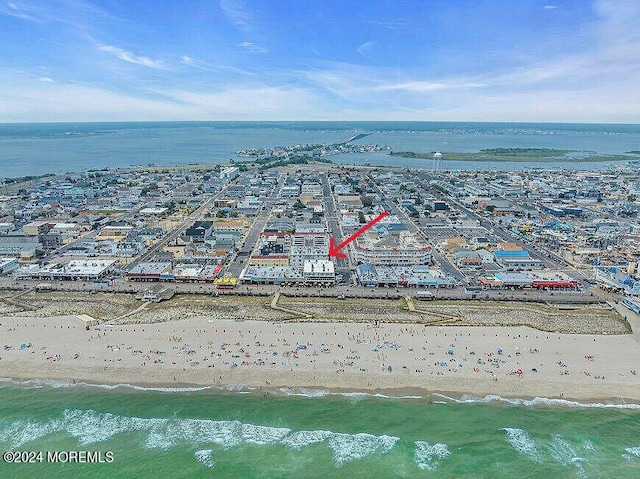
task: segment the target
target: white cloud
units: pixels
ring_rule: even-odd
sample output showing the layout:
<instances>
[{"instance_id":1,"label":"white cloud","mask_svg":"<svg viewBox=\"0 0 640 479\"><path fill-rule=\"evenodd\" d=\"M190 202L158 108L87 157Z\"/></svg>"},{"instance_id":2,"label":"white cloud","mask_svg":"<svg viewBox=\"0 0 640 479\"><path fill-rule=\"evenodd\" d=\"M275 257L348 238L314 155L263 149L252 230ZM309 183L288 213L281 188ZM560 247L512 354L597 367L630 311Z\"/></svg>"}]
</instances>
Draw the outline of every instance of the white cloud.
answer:
<instances>
[{"instance_id":1,"label":"white cloud","mask_svg":"<svg viewBox=\"0 0 640 479\"><path fill-rule=\"evenodd\" d=\"M54 82L54 80L48 77L44 76L41 77L40 76L38 80L41 82L52 83Z\"/></svg>"},{"instance_id":2,"label":"white cloud","mask_svg":"<svg viewBox=\"0 0 640 479\"><path fill-rule=\"evenodd\" d=\"M482 83L469 82L469 83L450 81L434 82L426 81L415 81L403 83L383 85L375 88L377 90L400 90L412 92L425 92L441 90L466 89L471 89L484 88L488 85Z\"/></svg>"},{"instance_id":3,"label":"white cloud","mask_svg":"<svg viewBox=\"0 0 640 479\"><path fill-rule=\"evenodd\" d=\"M366 58L371 58L371 51L376 44L376 42L371 41L367 41L359 46L356 51L358 53Z\"/></svg>"},{"instance_id":4,"label":"white cloud","mask_svg":"<svg viewBox=\"0 0 640 479\"><path fill-rule=\"evenodd\" d=\"M42 21L43 14L44 12L40 9L28 4L0 1L0 15L14 17L23 20L39 22Z\"/></svg>"},{"instance_id":5,"label":"white cloud","mask_svg":"<svg viewBox=\"0 0 640 479\"><path fill-rule=\"evenodd\" d=\"M244 32L247 32L251 30L251 15L242 1L243 0L220 0L219 4L222 11L233 25L240 30Z\"/></svg>"},{"instance_id":6,"label":"white cloud","mask_svg":"<svg viewBox=\"0 0 640 479\"><path fill-rule=\"evenodd\" d=\"M59 121L123 121L176 119L187 119L194 113L193 109L177 103L141 98L131 95L114 92L88 85L35 82L31 84L27 83L17 89L14 84L0 85L0 122ZM11 92L10 96L5 92Z\"/></svg>"},{"instance_id":7,"label":"white cloud","mask_svg":"<svg viewBox=\"0 0 640 479\"><path fill-rule=\"evenodd\" d=\"M545 5L543 8L543 9L548 10L556 9L558 7L555 5Z\"/></svg>"},{"instance_id":8,"label":"white cloud","mask_svg":"<svg viewBox=\"0 0 640 479\"><path fill-rule=\"evenodd\" d=\"M106 52L122 60L127 62L141 65L152 68L162 69L166 68L166 63L162 60L156 60L143 56L139 56L132 53L121 48L109 45L104 45L99 47L99 50Z\"/></svg>"},{"instance_id":9,"label":"white cloud","mask_svg":"<svg viewBox=\"0 0 640 479\"><path fill-rule=\"evenodd\" d=\"M180 63L189 67L195 68L200 70L212 72L226 72L244 76L254 77L258 76L256 74L230 65L216 65L189 56L183 55L180 59Z\"/></svg>"},{"instance_id":10,"label":"white cloud","mask_svg":"<svg viewBox=\"0 0 640 479\"><path fill-rule=\"evenodd\" d=\"M269 51L265 48L254 44L255 43L249 42L243 42L238 45L238 46L247 50L248 51L252 53L266 53Z\"/></svg>"},{"instance_id":11,"label":"white cloud","mask_svg":"<svg viewBox=\"0 0 640 479\"><path fill-rule=\"evenodd\" d=\"M195 62L195 60L191 57L184 55L180 58L181 63L186 64L184 65L194 66Z\"/></svg>"},{"instance_id":12,"label":"white cloud","mask_svg":"<svg viewBox=\"0 0 640 479\"><path fill-rule=\"evenodd\" d=\"M179 102L195 109L199 118L251 120L281 120L314 118L321 113L316 111L317 106L323 103L311 90L303 88L285 87L270 87L257 84L236 87L213 93L192 91L168 91L164 93Z\"/></svg>"}]
</instances>

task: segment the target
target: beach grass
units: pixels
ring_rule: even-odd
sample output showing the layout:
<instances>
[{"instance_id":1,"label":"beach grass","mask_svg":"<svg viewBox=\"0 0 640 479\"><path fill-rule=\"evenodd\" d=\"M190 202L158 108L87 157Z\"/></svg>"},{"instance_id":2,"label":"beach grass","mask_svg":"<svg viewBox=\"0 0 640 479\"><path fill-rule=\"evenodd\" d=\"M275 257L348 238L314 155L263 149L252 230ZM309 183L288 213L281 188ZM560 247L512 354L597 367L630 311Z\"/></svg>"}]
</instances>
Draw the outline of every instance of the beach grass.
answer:
<instances>
[{"instance_id":1,"label":"beach grass","mask_svg":"<svg viewBox=\"0 0 640 479\"><path fill-rule=\"evenodd\" d=\"M88 295L83 293L55 292L30 292L20 297L20 302L35 309L26 311L15 305L0 301L0 313L7 316L32 316L43 317L80 314L86 314L100 320L121 323L154 323L198 317L241 320L339 322L400 322L444 325L449 324L473 326L528 326L543 331L582 334L628 334L632 331L629 323L607 304L575 305L570 304L550 305L538 303L444 300L428 301L412 300L417 311L409 311L405 299L348 299L281 296L277 305L292 312L271 309L271 297L237 296L219 296L199 294L177 294L170 300L159 303L143 303L130 294L102 293Z\"/></svg>"}]
</instances>

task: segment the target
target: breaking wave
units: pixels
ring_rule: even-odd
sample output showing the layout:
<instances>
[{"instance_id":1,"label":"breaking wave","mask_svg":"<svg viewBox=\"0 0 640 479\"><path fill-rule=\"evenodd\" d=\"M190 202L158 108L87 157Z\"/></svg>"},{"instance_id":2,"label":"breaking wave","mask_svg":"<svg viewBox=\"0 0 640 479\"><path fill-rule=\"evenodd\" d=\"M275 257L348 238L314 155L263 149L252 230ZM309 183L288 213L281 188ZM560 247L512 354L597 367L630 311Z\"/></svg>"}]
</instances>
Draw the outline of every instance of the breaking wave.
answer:
<instances>
[{"instance_id":1,"label":"breaking wave","mask_svg":"<svg viewBox=\"0 0 640 479\"><path fill-rule=\"evenodd\" d=\"M26 444L55 433L64 433L76 439L82 447L104 442L119 434L142 434L141 443L143 448L167 450L173 447L184 445L196 448L208 445L214 445L226 449L246 444L255 445L281 445L297 450L315 444L324 444L332 451L335 467L341 467L347 463L376 454L385 454L392 450L399 438L394 436L363 433L350 434L323 430L307 431L294 431L285 427L271 427L224 420L144 418L122 416L89 410L64 410L61 416L44 422L35 422L26 420L0 421L0 442L8 443L11 449L19 448ZM195 452L195 458L208 467L213 467L212 450L202 449ZM439 458L439 451L431 454Z\"/></svg>"}]
</instances>

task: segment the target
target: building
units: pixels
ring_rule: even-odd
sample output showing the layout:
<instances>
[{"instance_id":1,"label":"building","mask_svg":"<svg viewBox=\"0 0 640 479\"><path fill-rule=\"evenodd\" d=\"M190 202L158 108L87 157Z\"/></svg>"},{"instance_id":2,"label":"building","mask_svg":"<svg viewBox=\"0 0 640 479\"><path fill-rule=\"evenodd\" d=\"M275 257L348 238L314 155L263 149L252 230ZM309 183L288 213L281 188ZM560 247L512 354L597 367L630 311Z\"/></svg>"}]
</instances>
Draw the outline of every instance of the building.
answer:
<instances>
[{"instance_id":1,"label":"building","mask_svg":"<svg viewBox=\"0 0 640 479\"><path fill-rule=\"evenodd\" d=\"M63 245L63 238L62 234L58 233L53 234L45 234L39 235L39 240L43 251L47 252L55 250Z\"/></svg>"},{"instance_id":2,"label":"building","mask_svg":"<svg viewBox=\"0 0 640 479\"><path fill-rule=\"evenodd\" d=\"M453 252L453 258L457 267L462 268L474 268L480 267L483 263L482 259L476 251L464 250Z\"/></svg>"},{"instance_id":3,"label":"building","mask_svg":"<svg viewBox=\"0 0 640 479\"><path fill-rule=\"evenodd\" d=\"M248 265L265 267L272 266L288 266L291 246L291 233L285 232L262 232L259 237L248 261Z\"/></svg>"},{"instance_id":4,"label":"building","mask_svg":"<svg viewBox=\"0 0 640 479\"><path fill-rule=\"evenodd\" d=\"M354 259L357 263L369 263L374 265L407 266L431 263L432 255L431 248L417 239L411 232L404 231L389 233L378 229L382 232L368 232L358 238L349 245Z\"/></svg>"},{"instance_id":5,"label":"building","mask_svg":"<svg viewBox=\"0 0 640 479\"><path fill-rule=\"evenodd\" d=\"M303 267L303 277L305 282L329 284L333 285L335 281L334 263L332 261L326 260L317 260L305 261Z\"/></svg>"},{"instance_id":6,"label":"building","mask_svg":"<svg viewBox=\"0 0 640 479\"><path fill-rule=\"evenodd\" d=\"M540 269L544 269L545 265L542 261L531 257L528 251L522 250L497 250L494 252L495 262L507 271L523 271Z\"/></svg>"},{"instance_id":7,"label":"building","mask_svg":"<svg viewBox=\"0 0 640 479\"><path fill-rule=\"evenodd\" d=\"M137 264L128 271L125 275L126 278L130 280L141 281L150 281L173 280L172 267L171 262L146 262Z\"/></svg>"},{"instance_id":8,"label":"building","mask_svg":"<svg viewBox=\"0 0 640 479\"><path fill-rule=\"evenodd\" d=\"M48 222L44 221L35 221L37 222L32 222L25 225L22 228L23 233L28 236L37 236L42 235L48 233L51 228L51 226Z\"/></svg>"},{"instance_id":9,"label":"building","mask_svg":"<svg viewBox=\"0 0 640 479\"><path fill-rule=\"evenodd\" d=\"M274 284L279 285L298 284L302 284L304 281L303 273L300 269L289 266L275 266L265 267L249 265L243 269L239 276L239 281L244 284Z\"/></svg>"},{"instance_id":10,"label":"building","mask_svg":"<svg viewBox=\"0 0 640 479\"><path fill-rule=\"evenodd\" d=\"M51 263L34 271L30 274L33 279L50 280L95 281L113 273L116 260L72 260L67 262Z\"/></svg>"},{"instance_id":11,"label":"building","mask_svg":"<svg viewBox=\"0 0 640 479\"><path fill-rule=\"evenodd\" d=\"M115 238L126 238L134 229L134 227L129 225L108 225L110 226L105 226L101 229L96 237L97 240Z\"/></svg>"},{"instance_id":12,"label":"building","mask_svg":"<svg viewBox=\"0 0 640 479\"><path fill-rule=\"evenodd\" d=\"M17 235L0 235L0 256L3 257L7 256L18 257L34 257L37 250L41 250L41 246L37 236Z\"/></svg>"},{"instance_id":13,"label":"building","mask_svg":"<svg viewBox=\"0 0 640 479\"><path fill-rule=\"evenodd\" d=\"M301 196L308 196L317 198L323 196L323 190L322 185L316 182L309 182L305 181L302 185L301 190Z\"/></svg>"},{"instance_id":14,"label":"building","mask_svg":"<svg viewBox=\"0 0 640 479\"><path fill-rule=\"evenodd\" d=\"M226 167L221 170L219 177L221 180L230 181L234 179L238 176L240 172L238 167Z\"/></svg>"},{"instance_id":15,"label":"building","mask_svg":"<svg viewBox=\"0 0 640 479\"><path fill-rule=\"evenodd\" d=\"M0 257L0 275L8 274L18 268L18 262L16 258L4 258Z\"/></svg>"},{"instance_id":16,"label":"building","mask_svg":"<svg viewBox=\"0 0 640 479\"><path fill-rule=\"evenodd\" d=\"M329 241L328 236L325 232L309 232L307 233L295 233L292 235L290 251L290 265L297 267L302 268L307 261L328 260Z\"/></svg>"},{"instance_id":17,"label":"building","mask_svg":"<svg viewBox=\"0 0 640 479\"><path fill-rule=\"evenodd\" d=\"M280 194L283 197L290 197L288 198L298 197L300 194L300 186L298 185L286 185L282 187Z\"/></svg>"},{"instance_id":18,"label":"building","mask_svg":"<svg viewBox=\"0 0 640 479\"><path fill-rule=\"evenodd\" d=\"M410 288L447 288L454 287L456 283L454 278L448 276L441 271L422 265L415 265L410 267L390 266L375 266L371 264L361 264L356 269L356 279L359 284L366 287L390 287L397 288L401 287Z\"/></svg>"},{"instance_id":19,"label":"building","mask_svg":"<svg viewBox=\"0 0 640 479\"><path fill-rule=\"evenodd\" d=\"M214 229L214 225L213 221L196 221L193 225L187 228L184 235L188 237L193 241L202 242L211 236Z\"/></svg>"}]
</instances>

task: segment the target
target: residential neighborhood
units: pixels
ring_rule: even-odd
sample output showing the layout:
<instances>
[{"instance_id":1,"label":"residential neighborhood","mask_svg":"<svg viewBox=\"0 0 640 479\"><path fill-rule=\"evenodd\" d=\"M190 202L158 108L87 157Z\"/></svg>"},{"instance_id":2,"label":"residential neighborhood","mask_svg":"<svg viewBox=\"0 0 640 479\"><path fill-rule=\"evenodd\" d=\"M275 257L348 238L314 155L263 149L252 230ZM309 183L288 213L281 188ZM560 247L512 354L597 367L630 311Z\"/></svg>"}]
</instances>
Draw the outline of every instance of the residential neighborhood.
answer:
<instances>
[{"instance_id":1,"label":"residential neighborhood","mask_svg":"<svg viewBox=\"0 0 640 479\"><path fill-rule=\"evenodd\" d=\"M555 170L452 172L381 167L353 167L322 164L251 168L241 164L171 168L146 167L92 171L5 183L0 189L0 272L7 281L84 281L115 289L141 282L195 283L208 285L201 292L261 287L328 288L338 295L359 288L430 288L478 297L501 291L537 291L585 296L593 284L635 298L640 294L638 243L640 239L640 179L633 165L621 166L614 173ZM332 238L337 244L348 239L340 252L346 256L329 254ZM371 228L366 226L385 213ZM256 150L256 156L273 154Z\"/></svg>"}]
</instances>

